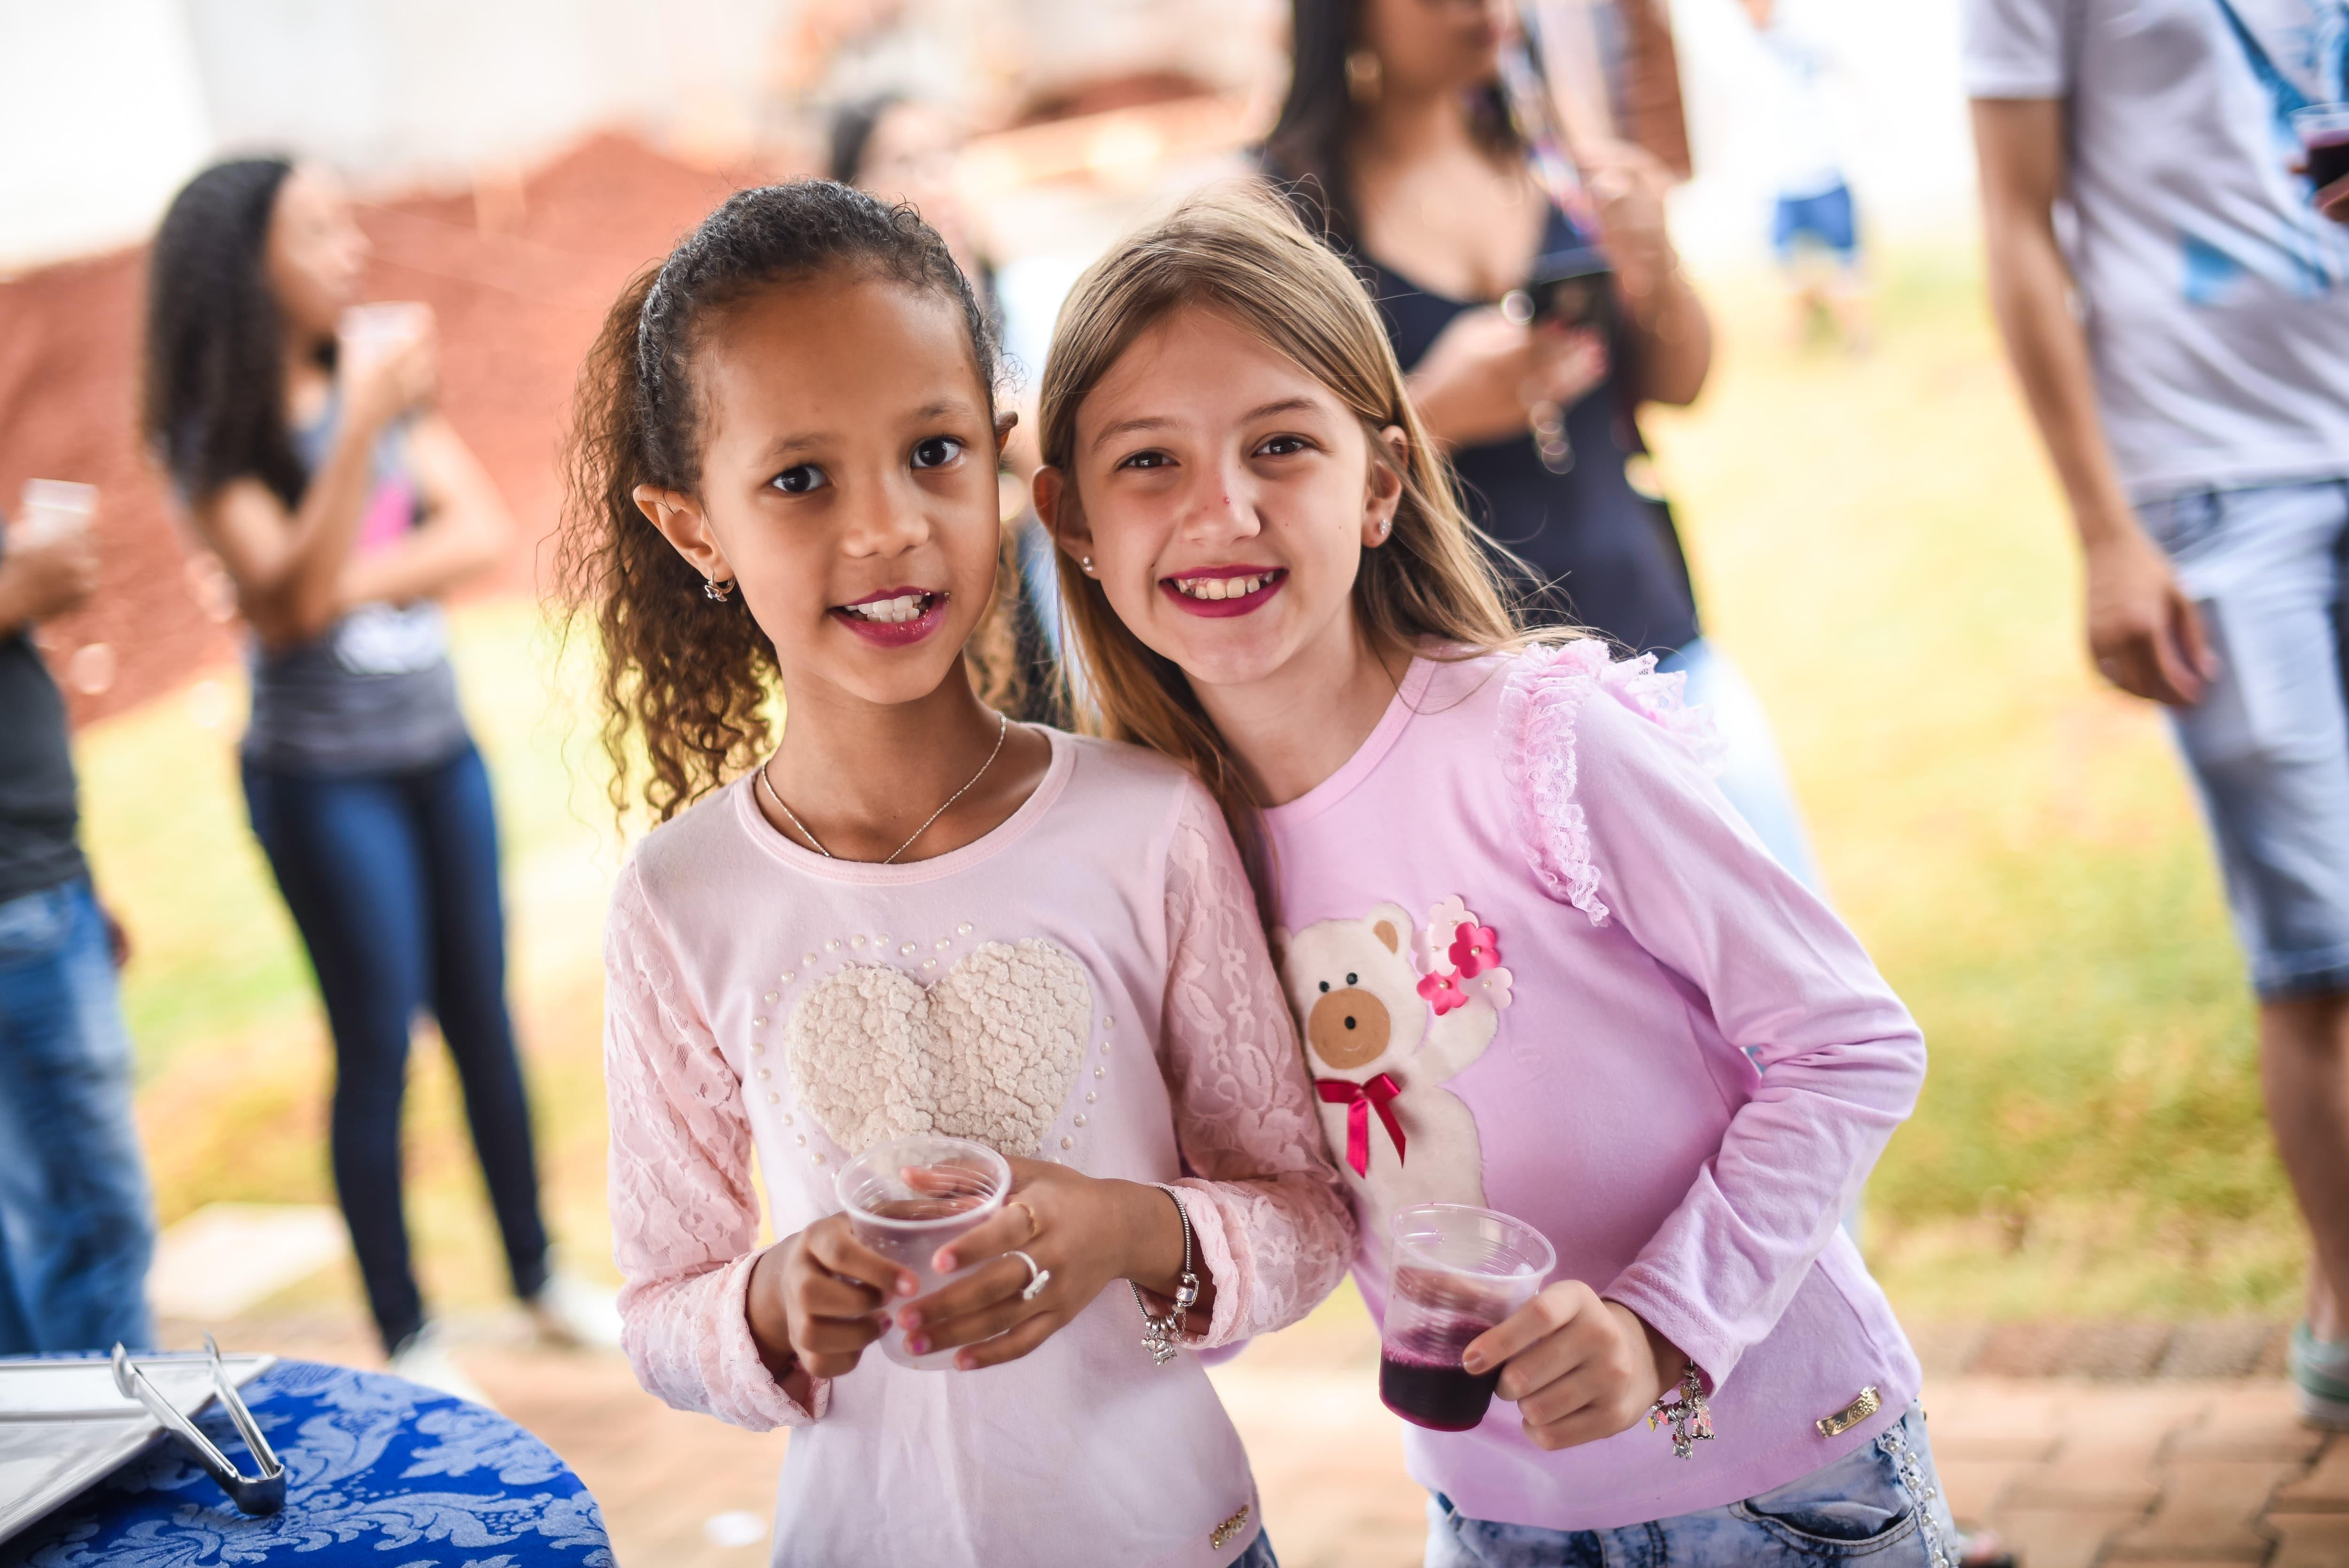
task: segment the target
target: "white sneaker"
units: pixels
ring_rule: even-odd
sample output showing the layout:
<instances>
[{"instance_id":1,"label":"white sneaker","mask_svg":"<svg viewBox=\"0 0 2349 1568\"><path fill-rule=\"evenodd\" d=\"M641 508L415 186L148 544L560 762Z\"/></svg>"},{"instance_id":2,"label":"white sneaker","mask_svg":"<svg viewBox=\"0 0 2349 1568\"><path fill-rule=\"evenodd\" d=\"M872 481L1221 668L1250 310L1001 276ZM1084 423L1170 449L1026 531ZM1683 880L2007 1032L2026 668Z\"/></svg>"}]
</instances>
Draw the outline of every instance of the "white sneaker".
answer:
<instances>
[{"instance_id":1,"label":"white sneaker","mask_svg":"<svg viewBox=\"0 0 2349 1568\"><path fill-rule=\"evenodd\" d=\"M2295 1386L2296 1401L2302 1417L2310 1423L2337 1430L2349 1431L2349 1339L2324 1341L2316 1340L2304 1321L2294 1329L2289 1355L2289 1368Z\"/></svg>"},{"instance_id":2,"label":"white sneaker","mask_svg":"<svg viewBox=\"0 0 2349 1568\"><path fill-rule=\"evenodd\" d=\"M543 1340L574 1348L619 1349L622 1344L622 1326L615 1291L563 1271L552 1272L543 1288L525 1305Z\"/></svg>"},{"instance_id":3,"label":"white sneaker","mask_svg":"<svg viewBox=\"0 0 2349 1568\"><path fill-rule=\"evenodd\" d=\"M443 1337L439 1324L428 1323L404 1342L388 1358L388 1369L392 1375L492 1409L496 1408L487 1394L460 1368Z\"/></svg>"}]
</instances>

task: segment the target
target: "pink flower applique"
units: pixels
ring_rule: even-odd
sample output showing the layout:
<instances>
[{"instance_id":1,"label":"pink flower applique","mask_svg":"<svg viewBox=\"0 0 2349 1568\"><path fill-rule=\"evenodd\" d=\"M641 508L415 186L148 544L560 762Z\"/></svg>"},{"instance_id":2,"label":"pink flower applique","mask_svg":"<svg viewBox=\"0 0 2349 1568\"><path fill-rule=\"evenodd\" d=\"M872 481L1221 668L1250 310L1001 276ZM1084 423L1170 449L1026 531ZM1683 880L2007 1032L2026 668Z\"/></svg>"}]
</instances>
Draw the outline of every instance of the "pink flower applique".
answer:
<instances>
[{"instance_id":1,"label":"pink flower applique","mask_svg":"<svg viewBox=\"0 0 2349 1568\"><path fill-rule=\"evenodd\" d=\"M1452 964L1463 977L1473 977L1499 965L1500 954L1497 934L1494 928L1477 924L1471 920L1458 923L1448 954Z\"/></svg>"},{"instance_id":2,"label":"pink flower applique","mask_svg":"<svg viewBox=\"0 0 2349 1568\"><path fill-rule=\"evenodd\" d=\"M1471 994L1483 996L1496 1011L1507 1008L1512 1001L1513 975L1508 969L1496 965L1477 975L1468 987Z\"/></svg>"},{"instance_id":3,"label":"pink flower applique","mask_svg":"<svg viewBox=\"0 0 2349 1568\"><path fill-rule=\"evenodd\" d=\"M1469 998L1459 984L1459 977L1449 970L1429 974L1419 980L1416 989L1419 995L1430 1003L1435 1015L1440 1017L1451 1011L1466 1005Z\"/></svg>"},{"instance_id":4,"label":"pink flower applique","mask_svg":"<svg viewBox=\"0 0 2349 1568\"><path fill-rule=\"evenodd\" d=\"M1430 973L1445 967L1446 952L1461 923L1474 921L1475 917L1460 896L1453 895L1432 906L1428 913L1425 930L1425 960L1423 967Z\"/></svg>"}]
</instances>

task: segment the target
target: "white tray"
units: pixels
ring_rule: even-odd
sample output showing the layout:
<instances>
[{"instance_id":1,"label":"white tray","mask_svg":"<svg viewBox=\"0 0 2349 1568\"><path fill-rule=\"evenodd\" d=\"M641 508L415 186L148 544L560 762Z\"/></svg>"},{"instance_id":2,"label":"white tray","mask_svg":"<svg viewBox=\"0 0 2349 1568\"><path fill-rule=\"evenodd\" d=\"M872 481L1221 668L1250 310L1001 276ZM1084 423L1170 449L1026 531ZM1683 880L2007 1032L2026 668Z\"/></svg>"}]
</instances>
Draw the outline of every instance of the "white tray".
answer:
<instances>
[{"instance_id":1,"label":"white tray","mask_svg":"<svg viewBox=\"0 0 2349 1568\"><path fill-rule=\"evenodd\" d=\"M137 1402L116 1390L109 1361L95 1359L0 1362L0 1542L6 1541L133 1457L161 1433L160 1425ZM137 1357L137 1364L174 1407L192 1417L214 1398L206 1358L201 1355ZM275 1363L268 1354L223 1356L223 1368L232 1385L242 1387ZM241 1447L232 1450L232 1459L245 1460Z\"/></svg>"}]
</instances>

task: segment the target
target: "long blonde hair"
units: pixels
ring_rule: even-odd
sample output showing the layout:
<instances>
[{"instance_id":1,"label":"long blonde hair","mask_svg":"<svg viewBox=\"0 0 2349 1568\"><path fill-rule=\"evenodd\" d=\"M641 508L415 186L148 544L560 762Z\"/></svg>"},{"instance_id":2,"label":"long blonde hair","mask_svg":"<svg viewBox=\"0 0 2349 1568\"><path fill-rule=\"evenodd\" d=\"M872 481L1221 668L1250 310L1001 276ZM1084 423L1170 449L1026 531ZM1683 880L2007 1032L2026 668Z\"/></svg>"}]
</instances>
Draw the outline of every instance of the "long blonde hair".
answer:
<instances>
[{"instance_id":1,"label":"long blonde hair","mask_svg":"<svg viewBox=\"0 0 2349 1568\"><path fill-rule=\"evenodd\" d=\"M1169 216L1130 235L1083 273L1059 315L1040 392L1041 459L1067 475L1062 508L1081 506L1073 480L1078 409L1136 338L1174 309L1191 304L1224 312L1322 384L1365 425L1372 461L1394 469L1394 457L1378 432L1399 427L1408 447L1391 535L1381 548L1365 551L1351 597L1358 625L1375 649L1464 659L1519 643L1497 578L1460 502L1451 474L1419 418L1371 298L1349 266L1305 229L1284 202L1261 190L1226 190L1194 198ZM1116 616L1100 585L1062 552L1058 563L1062 603L1082 653L1082 678L1068 695L1081 727L1096 733L1148 746L1186 765L1216 796L1243 852L1262 911L1270 915L1269 872L1255 795L1179 666L1149 649Z\"/></svg>"}]
</instances>

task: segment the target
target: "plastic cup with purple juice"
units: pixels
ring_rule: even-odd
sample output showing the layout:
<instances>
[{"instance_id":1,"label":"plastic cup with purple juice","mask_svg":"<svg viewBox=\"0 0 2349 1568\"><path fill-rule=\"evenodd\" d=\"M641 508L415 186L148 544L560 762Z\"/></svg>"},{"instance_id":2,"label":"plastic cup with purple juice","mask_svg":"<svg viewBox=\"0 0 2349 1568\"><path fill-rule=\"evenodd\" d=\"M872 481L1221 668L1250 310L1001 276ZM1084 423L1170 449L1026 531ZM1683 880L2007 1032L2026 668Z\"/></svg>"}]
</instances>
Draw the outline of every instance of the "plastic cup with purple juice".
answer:
<instances>
[{"instance_id":1,"label":"plastic cup with purple juice","mask_svg":"<svg viewBox=\"0 0 2349 1568\"><path fill-rule=\"evenodd\" d=\"M2302 142L2307 175L2319 191L2349 176L2349 102L2312 105L2292 112L2292 122Z\"/></svg>"},{"instance_id":2,"label":"plastic cup with purple juice","mask_svg":"<svg viewBox=\"0 0 2349 1568\"><path fill-rule=\"evenodd\" d=\"M1472 1376L1461 1364L1467 1345L1533 1298L1556 1263L1554 1251L1538 1231L1509 1215L1464 1204L1423 1204L1399 1209L1392 1218L1392 1282L1381 1333L1381 1398L1386 1407L1406 1420L1434 1430L1463 1431L1482 1422L1495 1392L1500 1370Z\"/></svg>"},{"instance_id":3,"label":"plastic cup with purple juice","mask_svg":"<svg viewBox=\"0 0 2349 1568\"><path fill-rule=\"evenodd\" d=\"M972 1140L939 1136L918 1136L871 1146L848 1163L835 1179L835 1191L857 1241L916 1275L918 1299L970 1270L943 1275L933 1267L936 1252L1001 1210L1012 1182L1009 1167L995 1150ZM880 1342L884 1355L904 1366L929 1370L950 1366L956 1352L951 1348L916 1356L905 1348L904 1333L892 1323Z\"/></svg>"}]
</instances>

